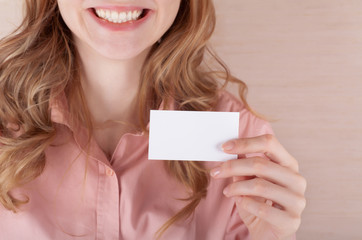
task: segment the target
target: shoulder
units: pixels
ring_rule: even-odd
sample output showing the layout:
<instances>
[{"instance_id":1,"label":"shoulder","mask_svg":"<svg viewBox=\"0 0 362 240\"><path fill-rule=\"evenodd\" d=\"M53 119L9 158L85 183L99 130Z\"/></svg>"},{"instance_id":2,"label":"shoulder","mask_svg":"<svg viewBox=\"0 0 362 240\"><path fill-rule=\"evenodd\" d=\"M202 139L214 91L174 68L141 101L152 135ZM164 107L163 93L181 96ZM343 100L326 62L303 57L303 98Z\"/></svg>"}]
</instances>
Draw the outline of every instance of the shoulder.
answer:
<instances>
[{"instance_id":1,"label":"shoulder","mask_svg":"<svg viewBox=\"0 0 362 240\"><path fill-rule=\"evenodd\" d=\"M235 96L229 92L225 90L220 90L218 93L218 102L216 108L217 111L228 111L232 112L239 111L244 108L244 104Z\"/></svg>"},{"instance_id":2,"label":"shoulder","mask_svg":"<svg viewBox=\"0 0 362 240\"><path fill-rule=\"evenodd\" d=\"M267 134L274 134L269 122L257 116L247 109L243 103L235 96L227 91L223 90L218 92L218 102L215 111L234 112L240 112L239 127L239 137L242 138L253 137L262 135Z\"/></svg>"}]
</instances>

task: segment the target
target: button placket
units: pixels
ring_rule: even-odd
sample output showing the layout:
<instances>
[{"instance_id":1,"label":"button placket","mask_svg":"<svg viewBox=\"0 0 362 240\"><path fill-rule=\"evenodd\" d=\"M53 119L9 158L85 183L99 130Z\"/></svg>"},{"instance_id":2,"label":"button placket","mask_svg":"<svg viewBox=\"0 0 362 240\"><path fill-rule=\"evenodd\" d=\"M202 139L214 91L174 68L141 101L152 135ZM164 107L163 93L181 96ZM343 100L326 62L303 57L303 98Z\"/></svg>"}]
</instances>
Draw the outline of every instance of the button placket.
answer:
<instances>
[{"instance_id":1,"label":"button placket","mask_svg":"<svg viewBox=\"0 0 362 240\"><path fill-rule=\"evenodd\" d=\"M115 177L115 173L112 168L102 163L99 163L100 171L101 174L99 178L99 192L97 202L97 239L102 240L109 240L107 239L115 240L119 239L119 223L120 219L119 212L119 189L117 177Z\"/></svg>"}]
</instances>

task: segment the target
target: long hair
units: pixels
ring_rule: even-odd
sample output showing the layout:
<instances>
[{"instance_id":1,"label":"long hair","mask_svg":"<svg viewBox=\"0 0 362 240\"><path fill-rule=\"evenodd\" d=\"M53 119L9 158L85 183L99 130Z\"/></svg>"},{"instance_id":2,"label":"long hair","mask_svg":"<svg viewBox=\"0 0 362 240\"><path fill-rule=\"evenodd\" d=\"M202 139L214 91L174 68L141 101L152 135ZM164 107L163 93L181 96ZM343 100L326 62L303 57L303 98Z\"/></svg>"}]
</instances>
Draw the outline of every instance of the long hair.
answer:
<instances>
[{"instance_id":1,"label":"long hair","mask_svg":"<svg viewBox=\"0 0 362 240\"><path fill-rule=\"evenodd\" d=\"M56 0L25 0L25 15L21 24L14 32L0 41L0 202L5 208L16 212L21 205L27 203L28 199L18 199L10 194L11 190L31 181L41 174L45 165L45 150L52 142L56 134L55 127L50 117L49 104L53 92L55 96L64 91L68 98L70 114L74 120L83 123L89 131L89 144L93 127L80 81L79 60L72 38L71 32L61 18ZM178 14L173 24L163 37L160 43L155 43L148 55L141 71L141 79L138 103L140 128L146 131L149 118L149 110L158 108L163 101L166 107L171 100L179 110L213 110L217 103L219 90L223 88L230 82L238 84L240 97L246 108L252 111L245 99L247 88L244 82L232 76L226 66L208 46L208 42L214 30L215 24L215 12L212 0L182 0ZM160 228L157 234L159 236L171 225L177 221L190 217L201 200L206 196L209 179L208 170L203 168L199 162L177 161L166 161L167 171L182 183L190 192L189 198L185 199L186 205ZM16 130L19 134L14 137Z\"/></svg>"}]
</instances>

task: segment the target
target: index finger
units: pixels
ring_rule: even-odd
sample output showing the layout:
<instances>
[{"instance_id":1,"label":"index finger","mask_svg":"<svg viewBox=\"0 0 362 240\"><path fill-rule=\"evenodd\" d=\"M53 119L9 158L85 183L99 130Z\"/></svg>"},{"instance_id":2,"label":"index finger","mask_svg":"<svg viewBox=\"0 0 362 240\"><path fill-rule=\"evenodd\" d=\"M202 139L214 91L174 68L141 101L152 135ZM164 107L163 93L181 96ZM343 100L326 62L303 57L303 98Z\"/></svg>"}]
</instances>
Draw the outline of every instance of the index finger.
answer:
<instances>
[{"instance_id":1,"label":"index finger","mask_svg":"<svg viewBox=\"0 0 362 240\"><path fill-rule=\"evenodd\" d=\"M264 153L267 157L285 167L291 168L293 170L297 172L299 169L297 161L293 156L289 154L276 138L276 136L269 134L259 136L250 138L242 138L231 140L223 144L222 147L224 152L232 154L241 154L260 153Z\"/></svg>"}]
</instances>

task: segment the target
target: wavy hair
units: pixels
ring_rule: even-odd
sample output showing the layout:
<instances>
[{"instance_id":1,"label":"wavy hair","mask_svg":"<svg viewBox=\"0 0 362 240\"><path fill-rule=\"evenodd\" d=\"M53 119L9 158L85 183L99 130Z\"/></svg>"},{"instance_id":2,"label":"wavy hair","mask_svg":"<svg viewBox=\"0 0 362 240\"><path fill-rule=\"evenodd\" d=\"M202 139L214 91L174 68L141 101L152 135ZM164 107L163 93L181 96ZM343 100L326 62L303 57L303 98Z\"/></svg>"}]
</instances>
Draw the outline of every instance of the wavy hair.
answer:
<instances>
[{"instance_id":1,"label":"wavy hair","mask_svg":"<svg viewBox=\"0 0 362 240\"><path fill-rule=\"evenodd\" d=\"M25 14L21 25L12 33L0 41L0 203L9 210L16 212L21 205L27 203L29 199L18 199L11 195L11 190L33 180L41 174L45 165L45 150L52 142L56 134L55 126L51 120L49 108L52 92L55 96L64 91L67 96L70 114L74 120L80 122L86 126L89 132L88 144L92 135L93 126L80 81L79 60L72 38L71 32L62 19L57 4L57 0L25 0ZM142 69L139 90L139 109L140 128L146 131L149 118L149 110L158 108L163 101L166 107L172 101L179 110L201 111L213 110L217 103L219 90L223 89L230 82L238 84L240 97L246 108L252 111L245 99L247 88L244 82L232 76L224 62L208 47L208 42L214 30L215 24L215 12L212 0L182 0L179 11L173 24L163 37L161 43L155 43L148 55ZM186 205L163 225L156 234L159 238L168 227L177 221L189 218L202 199L206 196L209 179L208 171L199 162L179 161L166 161L166 170L182 183L190 192L189 198L185 199Z\"/></svg>"}]
</instances>

